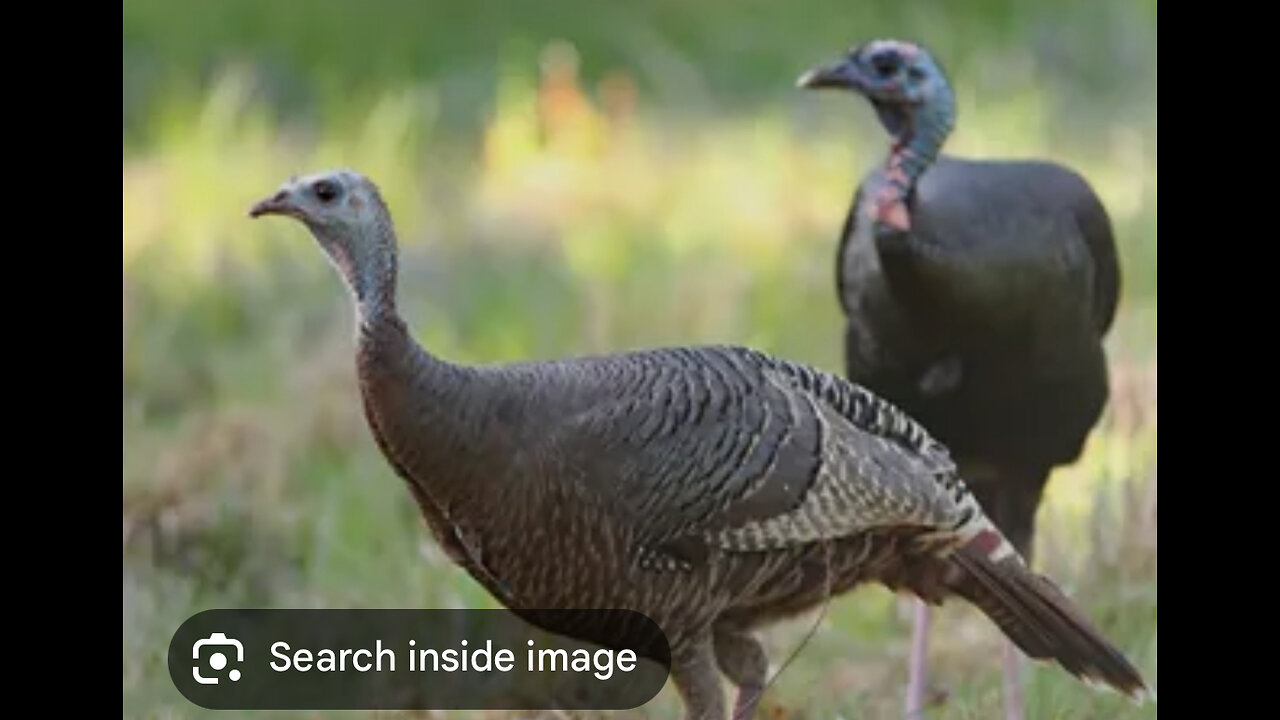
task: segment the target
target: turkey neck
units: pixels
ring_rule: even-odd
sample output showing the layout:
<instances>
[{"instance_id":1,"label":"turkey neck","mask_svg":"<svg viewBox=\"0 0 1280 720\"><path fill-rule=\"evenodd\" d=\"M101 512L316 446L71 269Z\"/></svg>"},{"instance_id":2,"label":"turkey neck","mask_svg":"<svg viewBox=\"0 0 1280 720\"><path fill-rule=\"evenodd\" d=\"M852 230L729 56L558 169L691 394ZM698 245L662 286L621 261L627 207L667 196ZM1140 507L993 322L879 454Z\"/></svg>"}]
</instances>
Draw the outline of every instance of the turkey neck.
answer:
<instances>
[{"instance_id":1,"label":"turkey neck","mask_svg":"<svg viewBox=\"0 0 1280 720\"><path fill-rule=\"evenodd\" d=\"M948 283L945 275L937 277L936 250L922 234L915 231L915 192L919 179L936 160L953 127L955 116L954 100L944 85L928 101L913 105L880 103L875 106L880 120L893 139L883 170L872 175L869 193L872 239L893 295L919 319L935 317L937 308L945 306ZM906 230L893 221L881 214L898 210L907 224ZM927 323L929 335L944 337L946 329Z\"/></svg>"},{"instance_id":2,"label":"turkey neck","mask_svg":"<svg viewBox=\"0 0 1280 720\"><path fill-rule=\"evenodd\" d=\"M478 387L479 370L447 362L427 351L412 337L396 306L397 257L395 236L385 219L353 242L323 242L348 285L355 303L358 327L356 357L357 374L367 421L379 447L400 475L426 493L441 512L445 512L462 479L473 474L469 460L486 457Z\"/></svg>"},{"instance_id":3,"label":"turkey neck","mask_svg":"<svg viewBox=\"0 0 1280 720\"><path fill-rule=\"evenodd\" d=\"M468 460L484 456L483 434L477 404L473 398L477 383L477 370L444 361L424 349L412 338L404 322L395 314L385 314L361 322L357 346L357 372L367 419L382 451L401 474L409 474L438 502L447 502L456 489L457 481L468 475Z\"/></svg>"},{"instance_id":4,"label":"turkey neck","mask_svg":"<svg viewBox=\"0 0 1280 720\"><path fill-rule=\"evenodd\" d=\"M920 177L937 158L954 125L955 107L951 93L944 87L927 101L916 105L877 103L875 108L883 125L892 137L892 144L881 174L880 187L875 189L877 193L887 193L889 198L898 202L905 208L910 208L909 202Z\"/></svg>"}]
</instances>

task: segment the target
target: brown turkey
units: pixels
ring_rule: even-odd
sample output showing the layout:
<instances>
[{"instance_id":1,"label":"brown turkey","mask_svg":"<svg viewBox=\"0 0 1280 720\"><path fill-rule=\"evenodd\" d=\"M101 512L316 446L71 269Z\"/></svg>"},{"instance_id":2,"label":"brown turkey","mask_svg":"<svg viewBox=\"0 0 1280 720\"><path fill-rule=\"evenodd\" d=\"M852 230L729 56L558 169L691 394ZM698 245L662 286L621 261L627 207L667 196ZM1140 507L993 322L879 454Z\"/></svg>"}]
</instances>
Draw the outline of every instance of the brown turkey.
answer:
<instances>
[{"instance_id":1,"label":"brown turkey","mask_svg":"<svg viewBox=\"0 0 1280 720\"><path fill-rule=\"evenodd\" d=\"M1147 692L1142 677L1050 581L1029 571L1013 548L985 517L943 448L905 414L847 380L745 348L712 346L660 349L549 361L473 366L455 364L429 353L412 338L396 309L397 243L390 214L374 184L356 172L341 169L292 180L251 210L251 216L285 215L305 224L351 290L357 313L357 373L372 434L394 470L406 481L436 539L462 567L508 608L613 608L639 611L659 624L671 644L669 671L691 720L723 720L725 708L720 672L737 686L735 717L751 717L766 681L767 660L752 632L762 624L809 609L863 582L876 582L934 600L955 594L976 604L1029 656L1056 661L1074 676L1108 685L1140 701ZM545 628L569 636L572 628Z\"/></svg>"},{"instance_id":2,"label":"brown turkey","mask_svg":"<svg viewBox=\"0 0 1280 720\"><path fill-rule=\"evenodd\" d=\"M1109 216L1089 185L1075 171L1048 161L962 159L939 153L956 120L950 82L929 50L901 40L876 40L854 48L833 62L810 70L797 81L802 87L850 90L868 99L893 141L886 161L861 179L841 232L837 260L837 289L845 318L846 376L910 414L950 450L982 507L1024 558L1030 561L1036 512L1052 468L1076 461L1109 396L1103 339L1116 313L1120 274ZM930 606L917 600L906 706L908 717L923 709ZM1023 701L1017 653L1006 643L1003 665L1007 720L1022 720Z\"/></svg>"}]
</instances>

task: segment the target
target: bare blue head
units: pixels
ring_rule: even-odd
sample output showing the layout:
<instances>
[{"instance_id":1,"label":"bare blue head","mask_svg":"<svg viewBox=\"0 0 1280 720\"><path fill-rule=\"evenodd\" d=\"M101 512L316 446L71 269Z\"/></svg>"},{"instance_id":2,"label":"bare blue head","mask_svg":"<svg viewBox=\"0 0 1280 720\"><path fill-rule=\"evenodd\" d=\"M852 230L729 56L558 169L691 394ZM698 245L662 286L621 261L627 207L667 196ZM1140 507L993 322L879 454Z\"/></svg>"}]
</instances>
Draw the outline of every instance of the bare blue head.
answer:
<instances>
[{"instance_id":1,"label":"bare blue head","mask_svg":"<svg viewBox=\"0 0 1280 720\"><path fill-rule=\"evenodd\" d=\"M255 204L250 211L250 216L282 215L296 219L306 226L339 272L354 296L360 316L370 320L394 310L396 255L395 238L389 211L374 183L357 171L340 169L293 178L281 185L273 195Z\"/></svg>"},{"instance_id":2,"label":"bare blue head","mask_svg":"<svg viewBox=\"0 0 1280 720\"><path fill-rule=\"evenodd\" d=\"M872 214L878 232L884 230L894 233L906 231L910 225L908 202L918 179L939 154L955 123L956 109L949 81L941 67L926 48L906 41L887 39L872 41L853 47L836 60L810 69L797 80L797 86L810 89L839 89L858 93L870 102L893 141L883 174L869 190L874 198Z\"/></svg>"},{"instance_id":3,"label":"bare blue head","mask_svg":"<svg viewBox=\"0 0 1280 720\"><path fill-rule=\"evenodd\" d=\"M945 73L929 51L921 45L905 41L888 39L871 41L851 48L835 61L811 68L798 79L797 84L806 89L838 89L856 92L866 98L875 109L884 127L894 139L896 145L908 146L913 151L929 159L934 159L954 126L956 111L953 93Z\"/></svg>"}]
</instances>

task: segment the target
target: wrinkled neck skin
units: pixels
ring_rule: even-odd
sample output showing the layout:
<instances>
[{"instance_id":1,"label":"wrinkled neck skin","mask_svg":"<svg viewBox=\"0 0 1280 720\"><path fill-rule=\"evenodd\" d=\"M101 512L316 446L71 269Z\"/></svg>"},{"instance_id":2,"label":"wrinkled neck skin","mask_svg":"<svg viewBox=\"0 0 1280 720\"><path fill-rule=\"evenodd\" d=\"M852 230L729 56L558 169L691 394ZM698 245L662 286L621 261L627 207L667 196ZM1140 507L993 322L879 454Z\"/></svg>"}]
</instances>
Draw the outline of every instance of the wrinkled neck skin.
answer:
<instances>
[{"instance_id":1,"label":"wrinkled neck skin","mask_svg":"<svg viewBox=\"0 0 1280 720\"><path fill-rule=\"evenodd\" d=\"M347 235L331 228L320 226L313 227L312 231L346 285L354 301L358 321L362 326L397 319L395 299L397 266L395 242L383 224L363 234Z\"/></svg>"},{"instance_id":2,"label":"wrinkled neck skin","mask_svg":"<svg viewBox=\"0 0 1280 720\"><path fill-rule=\"evenodd\" d=\"M950 94L942 91L925 103L914 105L903 105L898 103L876 102L875 108L881 122L892 138L891 148L875 187L871 188L873 224L877 236L884 236L888 239L897 239L910 231L909 201L922 174L936 160L953 127L955 114L954 103Z\"/></svg>"}]
</instances>

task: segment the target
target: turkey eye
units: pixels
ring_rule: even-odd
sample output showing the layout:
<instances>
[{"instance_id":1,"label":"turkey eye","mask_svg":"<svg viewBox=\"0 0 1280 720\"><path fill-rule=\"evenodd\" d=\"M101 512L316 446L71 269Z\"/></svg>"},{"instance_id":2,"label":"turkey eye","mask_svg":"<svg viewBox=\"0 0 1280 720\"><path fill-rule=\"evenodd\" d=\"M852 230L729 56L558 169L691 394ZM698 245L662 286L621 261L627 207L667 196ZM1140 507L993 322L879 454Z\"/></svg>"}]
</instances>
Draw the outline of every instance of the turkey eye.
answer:
<instances>
[{"instance_id":1,"label":"turkey eye","mask_svg":"<svg viewBox=\"0 0 1280 720\"><path fill-rule=\"evenodd\" d=\"M320 181L314 185L314 191L318 199L326 203L331 201L337 197L338 191L336 187L331 182L325 181Z\"/></svg>"},{"instance_id":2,"label":"turkey eye","mask_svg":"<svg viewBox=\"0 0 1280 720\"><path fill-rule=\"evenodd\" d=\"M878 55L872 57L871 62L874 69L880 76L885 77L892 75L897 68L897 57L891 54L886 53Z\"/></svg>"}]
</instances>

